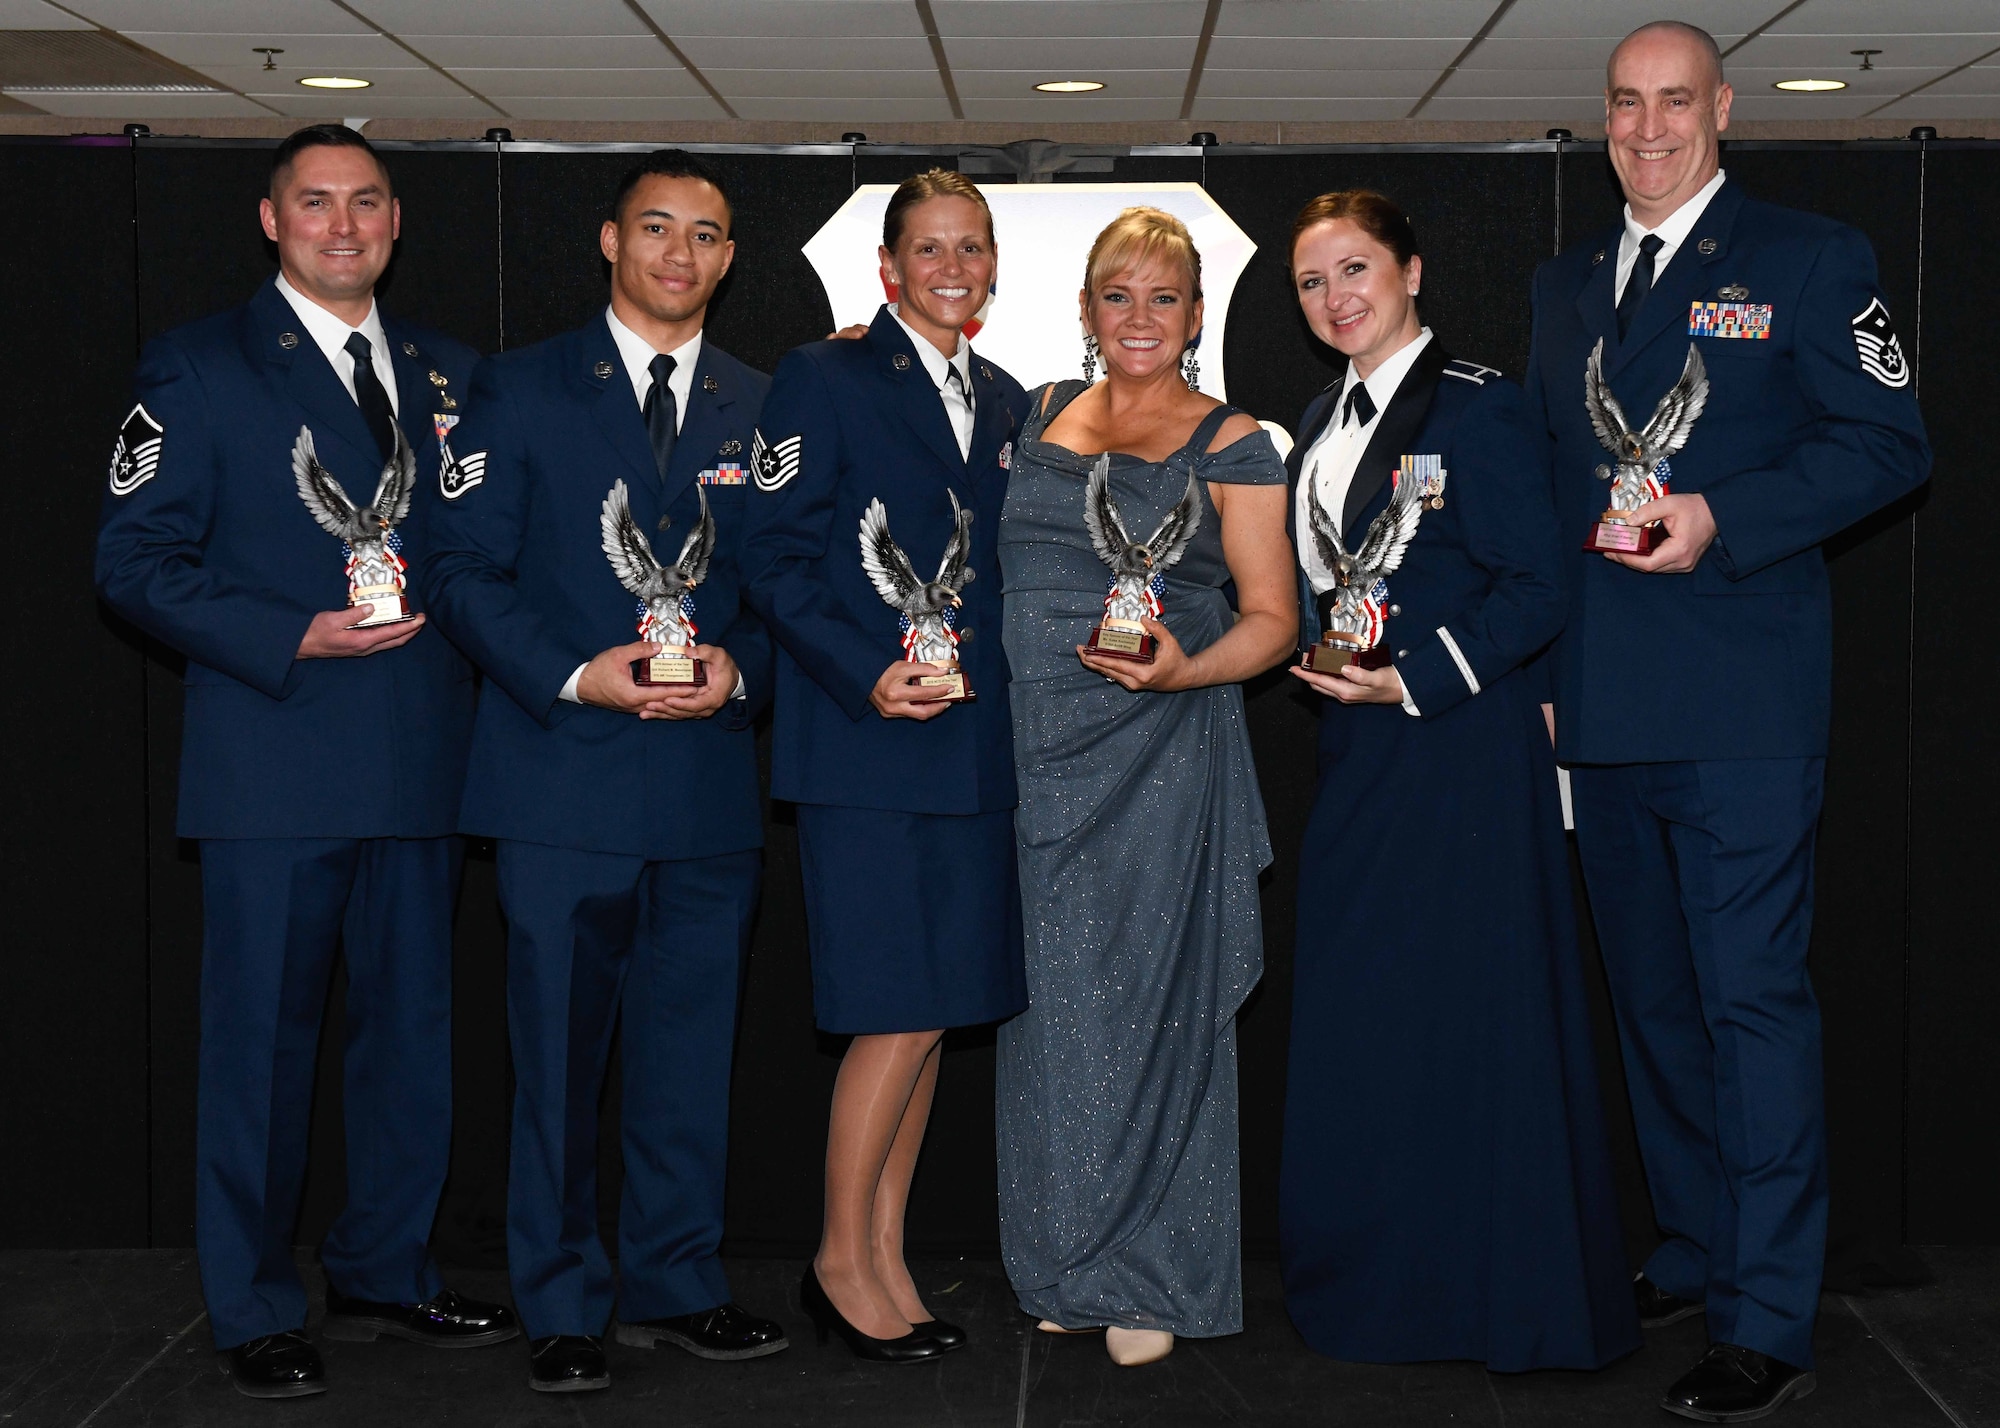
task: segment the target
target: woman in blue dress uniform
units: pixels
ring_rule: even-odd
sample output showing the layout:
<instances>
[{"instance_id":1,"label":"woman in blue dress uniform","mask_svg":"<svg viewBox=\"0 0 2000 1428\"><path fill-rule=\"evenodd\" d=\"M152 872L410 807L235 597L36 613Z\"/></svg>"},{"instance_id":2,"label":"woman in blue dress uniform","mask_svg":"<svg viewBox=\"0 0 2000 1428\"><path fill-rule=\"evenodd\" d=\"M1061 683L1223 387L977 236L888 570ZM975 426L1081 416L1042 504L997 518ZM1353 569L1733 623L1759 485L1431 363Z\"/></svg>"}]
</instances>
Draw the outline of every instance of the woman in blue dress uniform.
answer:
<instances>
[{"instance_id":1,"label":"woman in blue dress uniform","mask_svg":"<svg viewBox=\"0 0 2000 1428\"><path fill-rule=\"evenodd\" d=\"M1313 332L1349 358L1347 375L1307 408L1289 467L1311 639L1330 612L1340 559L1313 531L1312 504L1330 516L1346 553L1357 557L1400 481L1418 481L1418 523L1383 593L1367 568L1348 577L1372 592L1388 666L1294 673L1322 695L1319 782L1301 856L1291 1047L1281 1179L1281 1252L1288 1311L1311 1347L1339 1359L1383 1362L1471 1358L1499 1371L1598 1367L1638 1346L1638 1332L1606 1151L1581 976L1555 767L1535 669L1523 669L1562 625L1561 558L1543 444L1519 388L1492 369L1450 358L1415 312L1422 267L1408 218L1381 195L1352 191L1318 197L1298 217L1291 254L1295 290Z\"/></svg>"},{"instance_id":2,"label":"woman in blue dress uniform","mask_svg":"<svg viewBox=\"0 0 2000 1428\"><path fill-rule=\"evenodd\" d=\"M781 361L761 415L742 559L747 600L773 629L780 651L774 722L772 796L796 802L819 1028L853 1037L836 1082L828 1140L823 1241L801 1287L805 1308L864 1358L893 1362L930 1358L964 1343L964 1334L927 1313L902 1259L903 1214L936 1083L943 1028L1005 1020L1026 1006L1012 819L1016 799L996 541L1013 442L1026 402L1019 383L970 351L961 331L988 300L996 263L991 215L976 186L958 174L934 169L899 185L886 210L881 269L898 296L859 338L808 344ZM913 679L942 667L907 659L901 619L862 567L860 522L875 500L919 579L930 580L954 535L956 507L971 513L970 553L952 631L970 701L945 703Z\"/></svg>"}]
</instances>

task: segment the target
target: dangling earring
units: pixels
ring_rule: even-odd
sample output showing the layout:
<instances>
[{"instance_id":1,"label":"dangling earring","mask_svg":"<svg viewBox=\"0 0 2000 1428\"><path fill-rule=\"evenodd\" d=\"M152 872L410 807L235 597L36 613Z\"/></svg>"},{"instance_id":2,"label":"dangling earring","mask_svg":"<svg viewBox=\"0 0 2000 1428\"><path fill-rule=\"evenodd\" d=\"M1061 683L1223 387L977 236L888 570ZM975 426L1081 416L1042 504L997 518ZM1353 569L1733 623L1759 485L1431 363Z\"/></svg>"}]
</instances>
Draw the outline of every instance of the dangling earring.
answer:
<instances>
[{"instance_id":1,"label":"dangling earring","mask_svg":"<svg viewBox=\"0 0 2000 1428\"><path fill-rule=\"evenodd\" d=\"M1098 340L1094 334L1086 334L1084 341L1084 355L1082 364L1083 380L1088 384L1094 383L1099 352Z\"/></svg>"},{"instance_id":2,"label":"dangling earring","mask_svg":"<svg viewBox=\"0 0 2000 1428\"><path fill-rule=\"evenodd\" d=\"M1196 351L1199 341L1198 335L1184 350L1181 367L1183 376L1190 392L1198 390L1199 366Z\"/></svg>"}]
</instances>

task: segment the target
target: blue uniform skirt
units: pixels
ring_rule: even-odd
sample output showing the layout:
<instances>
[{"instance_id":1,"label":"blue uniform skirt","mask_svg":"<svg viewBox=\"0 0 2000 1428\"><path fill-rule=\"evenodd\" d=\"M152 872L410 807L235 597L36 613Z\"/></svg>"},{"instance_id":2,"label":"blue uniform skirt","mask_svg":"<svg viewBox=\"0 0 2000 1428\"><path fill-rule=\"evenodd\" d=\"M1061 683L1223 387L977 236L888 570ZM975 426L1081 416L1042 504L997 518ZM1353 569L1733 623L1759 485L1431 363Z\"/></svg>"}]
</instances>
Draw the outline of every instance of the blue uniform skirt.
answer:
<instances>
[{"instance_id":1,"label":"blue uniform skirt","mask_svg":"<svg viewBox=\"0 0 2000 1428\"><path fill-rule=\"evenodd\" d=\"M1012 810L952 816L801 803L797 815L813 974L816 1025L830 1034L875 1034L936 1029L1003 1021L1023 1011L1027 1002Z\"/></svg>"}]
</instances>

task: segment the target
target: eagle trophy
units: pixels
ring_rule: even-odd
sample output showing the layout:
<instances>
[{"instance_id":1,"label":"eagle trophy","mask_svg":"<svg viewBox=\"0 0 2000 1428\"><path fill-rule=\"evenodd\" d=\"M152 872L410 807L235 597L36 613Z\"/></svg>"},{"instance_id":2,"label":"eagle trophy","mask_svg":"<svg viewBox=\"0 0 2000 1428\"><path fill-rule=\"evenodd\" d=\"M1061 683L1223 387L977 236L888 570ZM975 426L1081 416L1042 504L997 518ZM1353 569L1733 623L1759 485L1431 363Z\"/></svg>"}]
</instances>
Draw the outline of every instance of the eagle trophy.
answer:
<instances>
[{"instance_id":1,"label":"eagle trophy","mask_svg":"<svg viewBox=\"0 0 2000 1428\"><path fill-rule=\"evenodd\" d=\"M918 676L911 681L936 692L937 700L962 701L975 698L959 666L956 612L963 605L959 592L975 578L968 564L971 555L970 532L975 513L962 507L953 491L947 488L955 524L933 581L920 581L908 556L890 534L885 505L878 499L872 499L858 525L862 566L883 601L900 613L899 627L907 661L942 665L949 673Z\"/></svg>"},{"instance_id":2,"label":"eagle trophy","mask_svg":"<svg viewBox=\"0 0 2000 1428\"><path fill-rule=\"evenodd\" d=\"M642 685L706 685L705 663L690 654L696 636L693 591L706 576L716 542L716 530L705 492L696 486L701 516L683 543L677 560L670 566L660 565L646 536L632 516L628 490L622 478L616 481L602 504L600 522L603 549L620 584L638 599L638 636L664 647L653 659L632 661L634 683Z\"/></svg>"},{"instance_id":3,"label":"eagle trophy","mask_svg":"<svg viewBox=\"0 0 2000 1428\"><path fill-rule=\"evenodd\" d=\"M1202 506L1198 479L1191 470L1186 491L1143 543L1132 540L1109 491L1110 455L1106 452L1094 464L1086 485L1085 522L1094 550L1113 573L1105 599L1105 616L1089 637L1088 648L1101 655L1151 663L1155 653L1155 638L1144 630L1144 618L1161 618L1166 571L1180 560L1200 525Z\"/></svg>"},{"instance_id":4,"label":"eagle trophy","mask_svg":"<svg viewBox=\"0 0 2000 1428\"><path fill-rule=\"evenodd\" d=\"M302 426L291 457L297 491L318 526L342 540L349 586L349 606L372 605L372 613L353 627L364 628L414 619L405 599L406 566L401 557L402 541L395 528L408 517L414 487L415 457L399 425L394 428L395 447L382 471L374 497L368 506L357 508L336 478L318 461L310 428Z\"/></svg>"}]
</instances>

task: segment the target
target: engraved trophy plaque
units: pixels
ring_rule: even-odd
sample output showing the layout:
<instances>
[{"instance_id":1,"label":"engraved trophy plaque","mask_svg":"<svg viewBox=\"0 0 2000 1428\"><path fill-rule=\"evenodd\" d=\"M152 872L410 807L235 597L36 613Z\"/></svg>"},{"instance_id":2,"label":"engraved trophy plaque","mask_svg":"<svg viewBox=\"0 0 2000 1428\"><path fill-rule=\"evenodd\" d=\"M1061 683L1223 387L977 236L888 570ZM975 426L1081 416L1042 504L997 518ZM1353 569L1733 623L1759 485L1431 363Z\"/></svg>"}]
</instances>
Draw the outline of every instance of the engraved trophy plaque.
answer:
<instances>
[{"instance_id":1,"label":"engraved trophy plaque","mask_svg":"<svg viewBox=\"0 0 2000 1428\"><path fill-rule=\"evenodd\" d=\"M906 661L942 666L944 671L912 676L908 683L922 687L935 702L967 702L975 698L958 660L957 610L963 605L959 592L975 578L968 566L973 512L962 508L954 492L947 488L955 524L934 580L921 582L907 556L889 532L885 505L873 498L860 521L859 535L862 566L885 603L899 612L899 624Z\"/></svg>"},{"instance_id":2,"label":"engraved trophy plaque","mask_svg":"<svg viewBox=\"0 0 2000 1428\"><path fill-rule=\"evenodd\" d=\"M1628 513L1670 492L1671 470L1668 459L1684 446L1705 406L1709 385L1700 351L1691 343L1682 375L1660 399L1643 431L1633 432L1602 374L1602 338L1587 361L1585 402L1594 431L1616 463L1597 465L1595 476L1612 482L1608 508L1586 537L1584 551L1647 555L1667 537L1661 523L1636 524Z\"/></svg>"},{"instance_id":3,"label":"engraved trophy plaque","mask_svg":"<svg viewBox=\"0 0 2000 1428\"><path fill-rule=\"evenodd\" d=\"M696 486L701 515L695 529L689 533L673 566L662 566L655 557L646 536L632 516L627 488L622 479L616 481L601 506L601 545L620 584L638 599L638 635L663 647L654 657L631 661L631 676L636 685L693 688L707 685L706 663L692 654L696 636L693 590L706 576L717 537L705 492Z\"/></svg>"},{"instance_id":4,"label":"engraved trophy plaque","mask_svg":"<svg viewBox=\"0 0 2000 1428\"><path fill-rule=\"evenodd\" d=\"M406 566L401 556L402 542L396 528L408 515L414 486L415 458L399 426L394 429L395 448L381 474L373 501L358 509L332 474L318 462L310 429L302 426L293 449L292 464L297 491L318 526L342 540L349 587L349 607L372 606L372 612L350 628L363 628L414 620L406 595Z\"/></svg>"},{"instance_id":5,"label":"engraved trophy plaque","mask_svg":"<svg viewBox=\"0 0 2000 1428\"><path fill-rule=\"evenodd\" d=\"M1371 522L1356 553L1346 551L1335 517L1325 510L1316 496L1309 503L1310 524L1320 564L1334 576L1334 585L1322 595L1323 631L1321 640L1303 651L1301 666L1316 673L1333 674L1350 663L1365 669L1380 669L1392 664L1390 651L1382 645L1388 618L1401 612L1390 603L1386 577L1398 570L1426 508L1442 508L1446 474L1438 456L1405 455L1391 477L1391 495L1383 511Z\"/></svg>"},{"instance_id":6,"label":"engraved trophy plaque","mask_svg":"<svg viewBox=\"0 0 2000 1428\"><path fill-rule=\"evenodd\" d=\"M1200 523L1202 506L1198 480L1191 471L1186 491L1143 544L1132 540L1109 491L1109 453L1105 453L1094 464L1086 486L1085 523L1094 549L1112 573L1104 603L1105 615L1088 635L1087 648L1104 657L1151 664L1155 657L1156 639L1145 629L1144 618L1161 618L1166 571L1180 560Z\"/></svg>"}]
</instances>

